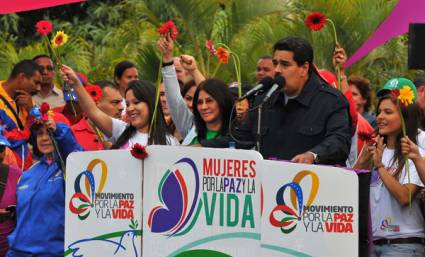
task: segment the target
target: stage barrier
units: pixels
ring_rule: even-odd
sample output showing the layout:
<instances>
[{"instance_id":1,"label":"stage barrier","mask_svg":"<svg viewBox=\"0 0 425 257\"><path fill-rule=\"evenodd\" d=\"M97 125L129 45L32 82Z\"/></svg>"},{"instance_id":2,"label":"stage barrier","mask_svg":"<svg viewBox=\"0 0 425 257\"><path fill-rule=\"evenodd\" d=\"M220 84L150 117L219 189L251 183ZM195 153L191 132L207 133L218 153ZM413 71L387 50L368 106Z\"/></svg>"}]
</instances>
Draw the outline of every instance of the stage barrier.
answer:
<instances>
[{"instance_id":1,"label":"stage barrier","mask_svg":"<svg viewBox=\"0 0 425 257\"><path fill-rule=\"evenodd\" d=\"M174 256L183 257L268 256L321 256L326 257L335 256L358 257L358 179L356 173L341 168L264 160L258 152L245 150L158 146L150 146L146 149L149 155L144 161L136 160L128 151L106 151L74 153L67 159L66 198L65 256L143 256L155 257Z\"/></svg>"}]
</instances>

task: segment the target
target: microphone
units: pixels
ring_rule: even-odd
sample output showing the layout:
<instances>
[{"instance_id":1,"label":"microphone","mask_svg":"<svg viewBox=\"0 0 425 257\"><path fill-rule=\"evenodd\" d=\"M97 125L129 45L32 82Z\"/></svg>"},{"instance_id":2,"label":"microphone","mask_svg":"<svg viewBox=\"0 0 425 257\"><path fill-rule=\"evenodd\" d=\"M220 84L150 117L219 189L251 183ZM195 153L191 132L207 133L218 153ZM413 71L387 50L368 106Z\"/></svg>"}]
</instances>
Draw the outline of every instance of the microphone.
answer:
<instances>
[{"instance_id":1,"label":"microphone","mask_svg":"<svg viewBox=\"0 0 425 257\"><path fill-rule=\"evenodd\" d=\"M250 90L245 94L238 99L239 100L243 100L243 99L251 97L253 95L263 88L266 89L270 88L273 83L273 79L271 77L267 76L262 79L259 84Z\"/></svg>"},{"instance_id":2,"label":"microphone","mask_svg":"<svg viewBox=\"0 0 425 257\"><path fill-rule=\"evenodd\" d=\"M262 102L263 104L267 102L270 98L274 92L282 88L286 83L285 79L283 76L279 75L278 74L275 78L274 83L270 89L267 93Z\"/></svg>"}]
</instances>

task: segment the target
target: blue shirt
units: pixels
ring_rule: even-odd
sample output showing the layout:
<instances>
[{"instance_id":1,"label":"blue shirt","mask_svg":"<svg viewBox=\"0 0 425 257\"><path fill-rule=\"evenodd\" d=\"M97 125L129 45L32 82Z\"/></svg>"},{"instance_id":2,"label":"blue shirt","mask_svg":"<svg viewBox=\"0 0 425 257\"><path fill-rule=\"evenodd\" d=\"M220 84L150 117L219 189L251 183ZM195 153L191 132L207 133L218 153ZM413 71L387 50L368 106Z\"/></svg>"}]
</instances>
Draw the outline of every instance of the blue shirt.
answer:
<instances>
[{"instance_id":1,"label":"blue shirt","mask_svg":"<svg viewBox=\"0 0 425 257\"><path fill-rule=\"evenodd\" d=\"M57 158L51 162L44 156L39 161L23 174L17 186L17 224L15 230L8 238L10 247L8 256L63 256L64 250L65 197L65 184L64 177L60 162ZM69 127L62 123L57 123L57 128L53 135L61 152L64 162L69 153L82 149L76 142Z\"/></svg>"}]
</instances>

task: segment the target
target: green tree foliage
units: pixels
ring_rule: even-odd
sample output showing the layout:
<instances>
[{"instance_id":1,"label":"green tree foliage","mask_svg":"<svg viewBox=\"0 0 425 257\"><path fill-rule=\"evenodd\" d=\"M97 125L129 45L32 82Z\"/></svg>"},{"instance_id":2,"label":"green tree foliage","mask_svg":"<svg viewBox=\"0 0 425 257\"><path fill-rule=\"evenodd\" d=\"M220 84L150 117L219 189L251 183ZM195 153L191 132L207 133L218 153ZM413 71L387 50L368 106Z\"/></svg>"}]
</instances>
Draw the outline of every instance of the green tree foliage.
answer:
<instances>
[{"instance_id":1,"label":"green tree foliage","mask_svg":"<svg viewBox=\"0 0 425 257\"><path fill-rule=\"evenodd\" d=\"M158 69L160 56L155 45L158 38L157 27L166 20L173 19L181 33L177 41L175 55L186 53L195 56L202 72L208 76L217 76L228 82L236 81L233 63L219 66L217 59L210 55L205 46L206 39L227 44L241 59L242 79L253 83L256 63L260 56L270 55L273 43L283 37L290 35L298 35L306 38L313 44L315 52L315 62L319 67L332 70L331 58L334 47L333 33L328 26L318 32L310 31L304 24L305 17L312 11L321 11L335 22L339 41L349 54L354 53L390 13L397 1L393 0L378 0L374 1L362 0L265 0L260 2L249 0L129 0L117 1L108 1L88 1L83 3L23 13L0 16L0 25L3 29L0 33L0 79L6 79L13 64L24 58L30 58L46 51L40 36L36 35L34 24L41 19L49 19L53 21L56 30L63 30L70 35L70 41L62 50L64 62L83 72L87 73L90 81L101 79L112 79L114 65L123 60L129 60L137 63L142 78L155 81ZM407 70L407 45L405 36L400 36L376 49L349 69L349 72L365 76L370 79L375 87L381 86L390 77L404 75L409 77L413 74Z\"/></svg>"}]
</instances>

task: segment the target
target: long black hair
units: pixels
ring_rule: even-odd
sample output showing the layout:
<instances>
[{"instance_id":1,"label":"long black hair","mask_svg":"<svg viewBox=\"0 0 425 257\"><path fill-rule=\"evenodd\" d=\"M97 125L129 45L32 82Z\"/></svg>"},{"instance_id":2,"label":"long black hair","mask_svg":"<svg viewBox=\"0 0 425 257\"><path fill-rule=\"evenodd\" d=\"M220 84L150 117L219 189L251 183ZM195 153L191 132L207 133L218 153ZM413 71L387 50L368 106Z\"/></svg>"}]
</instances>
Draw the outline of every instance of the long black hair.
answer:
<instances>
[{"instance_id":1,"label":"long black hair","mask_svg":"<svg viewBox=\"0 0 425 257\"><path fill-rule=\"evenodd\" d=\"M398 103L398 99L393 99L389 93L379 98L377 108L378 111L377 116L379 115L379 107L383 100L389 99L400 109L405 123L406 133L410 140L416 144L417 142L418 127L419 109L417 104L411 104L406 107ZM391 162L391 166L397 165L397 169L393 177L399 178L405 164L404 157L401 151L401 140L403 136L402 128L397 136L395 150L394 155ZM388 143L387 142L387 136L383 136L384 138L384 144Z\"/></svg>"},{"instance_id":2,"label":"long black hair","mask_svg":"<svg viewBox=\"0 0 425 257\"><path fill-rule=\"evenodd\" d=\"M152 82L144 80L136 80L130 82L125 92L126 94L130 89L138 100L147 104L148 108L149 118L148 116L149 127L150 132L148 140L148 145L154 144L165 145L167 144L167 134L165 122L162 111L161 103L159 101L156 116L155 123L153 124L153 128L150 128L150 121L152 120L155 103L155 95L156 89ZM126 143L137 131L135 127L130 124L123 132L112 147L112 149L118 149Z\"/></svg>"},{"instance_id":3,"label":"long black hair","mask_svg":"<svg viewBox=\"0 0 425 257\"><path fill-rule=\"evenodd\" d=\"M114 80L116 83L116 78L121 79L122 75L124 74L125 70L132 68L137 68L135 64L129 61L123 61L119 63L115 66L114 73Z\"/></svg>"},{"instance_id":4,"label":"long black hair","mask_svg":"<svg viewBox=\"0 0 425 257\"><path fill-rule=\"evenodd\" d=\"M226 83L218 79L207 79L200 84L197 89L194 95L193 104L193 108L194 120L199 141L206 139L207 130L207 126L205 122L202 118L199 112L197 105L200 91L204 91L210 95L218 104L220 113L221 125L219 132L219 135L227 135L229 125L231 112L233 105L233 98L228 87Z\"/></svg>"}]
</instances>

